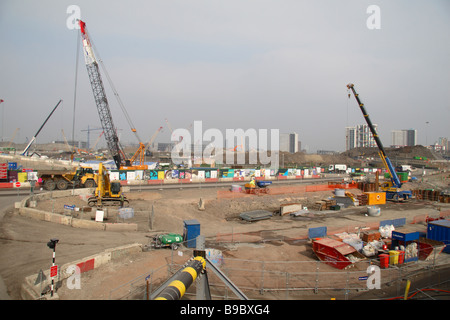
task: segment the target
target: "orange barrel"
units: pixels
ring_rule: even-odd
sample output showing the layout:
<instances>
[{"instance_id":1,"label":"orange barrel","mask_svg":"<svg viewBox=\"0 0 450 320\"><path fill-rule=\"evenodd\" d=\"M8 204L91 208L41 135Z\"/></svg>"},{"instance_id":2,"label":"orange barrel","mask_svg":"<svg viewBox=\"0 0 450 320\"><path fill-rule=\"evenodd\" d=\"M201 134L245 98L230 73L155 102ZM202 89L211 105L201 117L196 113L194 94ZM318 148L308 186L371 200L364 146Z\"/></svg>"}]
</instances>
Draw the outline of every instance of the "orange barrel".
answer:
<instances>
[{"instance_id":1,"label":"orange barrel","mask_svg":"<svg viewBox=\"0 0 450 320\"><path fill-rule=\"evenodd\" d=\"M398 260L398 264L403 264L404 261L405 251L398 251L399 253Z\"/></svg>"},{"instance_id":2,"label":"orange barrel","mask_svg":"<svg viewBox=\"0 0 450 320\"><path fill-rule=\"evenodd\" d=\"M380 261L380 267L383 268L388 268L389 266L389 262L390 256L387 254L381 254L379 255Z\"/></svg>"}]
</instances>

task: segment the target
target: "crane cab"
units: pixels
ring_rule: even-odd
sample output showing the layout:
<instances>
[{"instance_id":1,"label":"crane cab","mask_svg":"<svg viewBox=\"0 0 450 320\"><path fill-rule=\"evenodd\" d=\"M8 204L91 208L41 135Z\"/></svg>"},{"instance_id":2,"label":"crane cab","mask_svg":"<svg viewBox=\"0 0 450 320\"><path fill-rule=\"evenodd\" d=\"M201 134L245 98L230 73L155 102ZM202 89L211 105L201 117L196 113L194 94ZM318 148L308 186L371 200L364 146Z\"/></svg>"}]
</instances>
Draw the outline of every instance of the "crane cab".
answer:
<instances>
[{"instance_id":1,"label":"crane cab","mask_svg":"<svg viewBox=\"0 0 450 320\"><path fill-rule=\"evenodd\" d=\"M111 189L111 193L110 196L113 197L117 197L121 195L121 186L119 181L112 181L110 185L111 186L110 191Z\"/></svg>"}]
</instances>

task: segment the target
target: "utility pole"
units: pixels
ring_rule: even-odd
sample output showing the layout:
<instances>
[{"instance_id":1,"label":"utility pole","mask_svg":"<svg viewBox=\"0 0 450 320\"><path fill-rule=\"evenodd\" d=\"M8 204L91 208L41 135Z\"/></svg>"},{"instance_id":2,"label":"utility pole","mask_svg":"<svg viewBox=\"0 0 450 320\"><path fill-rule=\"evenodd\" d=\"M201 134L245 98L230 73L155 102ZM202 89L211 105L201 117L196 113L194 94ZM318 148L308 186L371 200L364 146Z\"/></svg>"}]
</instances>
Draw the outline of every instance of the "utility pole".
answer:
<instances>
[{"instance_id":1,"label":"utility pole","mask_svg":"<svg viewBox=\"0 0 450 320\"><path fill-rule=\"evenodd\" d=\"M3 105L2 112L2 127L1 136L1 140L3 143L3 139L4 125L4 107ZM4 100L2 99L0 99L0 104L4 102Z\"/></svg>"}]
</instances>

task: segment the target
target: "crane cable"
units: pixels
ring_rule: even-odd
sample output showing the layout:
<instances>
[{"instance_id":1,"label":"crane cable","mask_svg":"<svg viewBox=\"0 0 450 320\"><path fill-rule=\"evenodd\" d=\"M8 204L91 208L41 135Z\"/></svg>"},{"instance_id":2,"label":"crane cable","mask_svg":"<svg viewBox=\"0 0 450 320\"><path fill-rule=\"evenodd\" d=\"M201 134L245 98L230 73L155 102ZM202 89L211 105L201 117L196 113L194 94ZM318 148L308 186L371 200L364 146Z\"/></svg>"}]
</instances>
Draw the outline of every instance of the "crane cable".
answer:
<instances>
[{"instance_id":1,"label":"crane cable","mask_svg":"<svg viewBox=\"0 0 450 320\"><path fill-rule=\"evenodd\" d=\"M74 144L75 139L74 134L75 136L75 130L76 108L77 88L78 78L79 60L79 56L81 41L81 37L79 32L77 32L77 47L75 73L74 94L73 108L72 135L72 140ZM76 150L72 149L71 157L71 161L73 160L75 151Z\"/></svg>"},{"instance_id":2,"label":"crane cable","mask_svg":"<svg viewBox=\"0 0 450 320\"><path fill-rule=\"evenodd\" d=\"M100 56L97 49L96 48L94 42L93 42L90 34L88 34L90 41L92 47L105 75L114 94L119 104L131 129L131 130L135 135L138 140L139 144L142 141L139 136L125 107L107 71L103 61ZM87 29L86 32L87 34Z\"/></svg>"}]
</instances>

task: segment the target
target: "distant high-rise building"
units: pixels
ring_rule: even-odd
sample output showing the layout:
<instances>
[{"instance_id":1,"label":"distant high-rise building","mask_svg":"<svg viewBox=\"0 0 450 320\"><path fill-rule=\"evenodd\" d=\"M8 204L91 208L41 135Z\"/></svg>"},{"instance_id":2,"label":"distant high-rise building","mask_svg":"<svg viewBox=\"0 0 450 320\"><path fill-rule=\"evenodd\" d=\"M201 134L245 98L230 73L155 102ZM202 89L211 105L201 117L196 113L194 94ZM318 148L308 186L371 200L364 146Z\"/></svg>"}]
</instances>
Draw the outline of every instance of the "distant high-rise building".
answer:
<instances>
[{"instance_id":1,"label":"distant high-rise building","mask_svg":"<svg viewBox=\"0 0 450 320\"><path fill-rule=\"evenodd\" d=\"M407 146L413 146L417 145L417 130L411 129L405 130L406 131L407 139L406 137L407 142Z\"/></svg>"},{"instance_id":2,"label":"distant high-rise building","mask_svg":"<svg viewBox=\"0 0 450 320\"><path fill-rule=\"evenodd\" d=\"M448 138L443 137L439 137L439 139L438 144L443 148L440 150L444 151L448 151L449 149L449 147Z\"/></svg>"},{"instance_id":3,"label":"distant high-rise building","mask_svg":"<svg viewBox=\"0 0 450 320\"><path fill-rule=\"evenodd\" d=\"M358 125L355 127L346 127L346 151L354 148L363 147L376 147L376 143L368 125L364 124L365 125ZM376 124L373 125L376 131L377 126Z\"/></svg>"},{"instance_id":4,"label":"distant high-rise building","mask_svg":"<svg viewBox=\"0 0 450 320\"><path fill-rule=\"evenodd\" d=\"M365 125L357 125L356 127L357 143L357 147L376 147L376 143L375 141L368 125L364 124ZM373 124L374 129L377 130L377 125Z\"/></svg>"},{"instance_id":5,"label":"distant high-rise building","mask_svg":"<svg viewBox=\"0 0 450 320\"><path fill-rule=\"evenodd\" d=\"M294 132L295 133L280 133L279 137L280 141L279 146L280 151L292 153L294 153L298 152L298 134Z\"/></svg>"},{"instance_id":6,"label":"distant high-rise building","mask_svg":"<svg viewBox=\"0 0 450 320\"><path fill-rule=\"evenodd\" d=\"M356 148L356 128L354 127L346 127L346 150L348 150Z\"/></svg>"},{"instance_id":7,"label":"distant high-rise building","mask_svg":"<svg viewBox=\"0 0 450 320\"><path fill-rule=\"evenodd\" d=\"M417 143L417 130L412 129L408 129L406 130L395 130L391 131L391 135L392 141L391 147L395 147L395 148L407 146L415 146Z\"/></svg>"}]
</instances>

